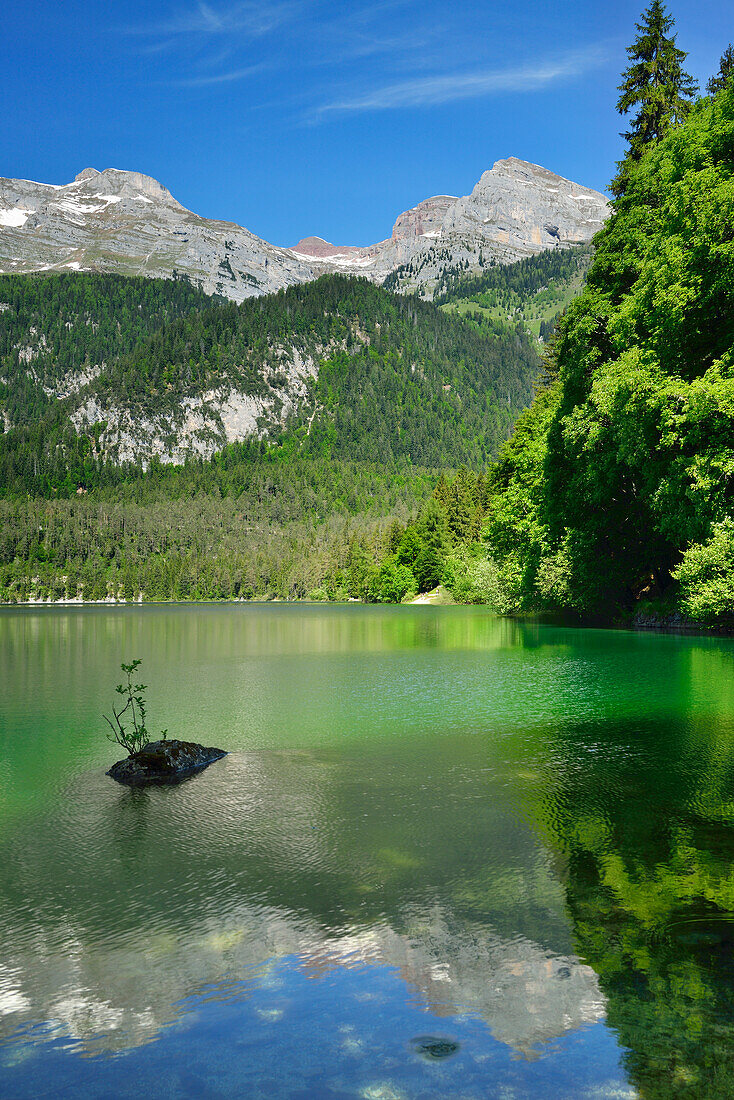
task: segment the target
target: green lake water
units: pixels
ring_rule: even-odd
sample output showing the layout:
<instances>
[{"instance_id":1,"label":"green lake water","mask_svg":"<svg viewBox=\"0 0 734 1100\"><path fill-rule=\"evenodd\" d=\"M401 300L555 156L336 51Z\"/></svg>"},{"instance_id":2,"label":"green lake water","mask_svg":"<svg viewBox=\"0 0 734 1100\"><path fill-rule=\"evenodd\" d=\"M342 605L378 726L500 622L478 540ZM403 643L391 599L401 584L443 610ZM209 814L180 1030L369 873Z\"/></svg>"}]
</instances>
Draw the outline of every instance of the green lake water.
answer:
<instances>
[{"instance_id":1,"label":"green lake water","mask_svg":"<svg viewBox=\"0 0 734 1100\"><path fill-rule=\"evenodd\" d=\"M408 1098L725 1098L734 1096L734 644L729 640L566 628L499 620L481 609L207 605L189 607L47 608L0 611L0 1085L1 1097L274 1097L381 1100ZM231 755L176 787L128 790L103 774L120 753L106 739L100 714L112 704L121 661L142 657L152 730L229 749Z\"/></svg>"}]
</instances>

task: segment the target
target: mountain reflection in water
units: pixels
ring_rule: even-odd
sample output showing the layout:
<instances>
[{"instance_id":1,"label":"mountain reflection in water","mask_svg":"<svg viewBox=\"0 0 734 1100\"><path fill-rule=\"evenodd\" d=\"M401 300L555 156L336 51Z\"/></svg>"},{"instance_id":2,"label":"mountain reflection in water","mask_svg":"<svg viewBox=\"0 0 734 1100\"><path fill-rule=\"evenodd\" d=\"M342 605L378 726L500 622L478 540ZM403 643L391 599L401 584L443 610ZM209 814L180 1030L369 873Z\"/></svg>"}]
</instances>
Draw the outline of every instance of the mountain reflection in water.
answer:
<instances>
[{"instance_id":1,"label":"mountain reflection in water","mask_svg":"<svg viewBox=\"0 0 734 1100\"><path fill-rule=\"evenodd\" d=\"M0 664L6 689L0 715L0 1095L52 1095L279 1096L393 1100L443 1095L533 1097L721 1100L734 1094L734 647L725 640L661 637L501 622L479 609L213 608L0 613ZM103 775L111 754L97 731L120 658L142 655L154 713L180 736L225 745L232 755L176 788L124 789ZM449 1053L432 1061L423 1048Z\"/></svg>"},{"instance_id":2,"label":"mountain reflection in water","mask_svg":"<svg viewBox=\"0 0 734 1100\"><path fill-rule=\"evenodd\" d=\"M395 968L438 1017L467 1012L483 1016L496 1038L529 1055L543 1041L600 1018L603 1008L594 973L573 956L563 911L563 895L547 854L492 781L474 785L464 773L415 772L405 761L369 774L363 764L304 754L260 753L233 755L195 780L174 789L122 790L97 776L85 776L60 810L32 834L5 838L0 913L0 933L6 949L0 969L0 1035L6 1038L32 1021L50 1021L52 1033L69 1035L87 1052L121 1049L150 1040L177 1016L179 1003L196 990L257 981L280 958L316 978L336 966L382 965ZM463 800L471 810L472 830L457 829L456 810ZM43 892L27 890L32 883L45 883Z\"/></svg>"}]
</instances>

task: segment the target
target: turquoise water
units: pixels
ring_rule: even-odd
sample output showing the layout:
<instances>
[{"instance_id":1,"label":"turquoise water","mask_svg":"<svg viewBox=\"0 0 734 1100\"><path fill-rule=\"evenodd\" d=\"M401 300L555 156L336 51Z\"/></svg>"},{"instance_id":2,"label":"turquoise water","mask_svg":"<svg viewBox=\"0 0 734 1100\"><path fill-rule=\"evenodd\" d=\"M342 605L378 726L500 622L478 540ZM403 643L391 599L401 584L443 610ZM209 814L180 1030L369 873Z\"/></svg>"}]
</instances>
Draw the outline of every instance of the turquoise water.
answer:
<instances>
[{"instance_id":1,"label":"turquoise water","mask_svg":"<svg viewBox=\"0 0 734 1100\"><path fill-rule=\"evenodd\" d=\"M729 641L514 624L477 609L215 605L190 607L30 609L0 611L0 1096L359 1097L726 1097L734 1094L734 648ZM122 660L142 657L151 729L231 749L230 756L177 787L130 791L103 774L118 755L105 739L101 714L112 702Z\"/></svg>"}]
</instances>

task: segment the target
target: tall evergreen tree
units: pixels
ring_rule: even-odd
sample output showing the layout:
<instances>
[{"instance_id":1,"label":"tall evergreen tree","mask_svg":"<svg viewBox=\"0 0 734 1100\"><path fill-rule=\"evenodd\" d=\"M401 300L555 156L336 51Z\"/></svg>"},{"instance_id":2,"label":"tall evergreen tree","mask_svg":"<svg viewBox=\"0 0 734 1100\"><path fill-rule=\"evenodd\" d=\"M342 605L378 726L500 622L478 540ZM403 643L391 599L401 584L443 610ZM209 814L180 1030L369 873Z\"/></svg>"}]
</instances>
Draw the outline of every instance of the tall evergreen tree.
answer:
<instances>
[{"instance_id":1,"label":"tall evergreen tree","mask_svg":"<svg viewBox=\"0 0 734 1100\"><path fill-rule=\"evenodd\" d=\"M720 63L720 71L707 82L707 90L709 94L714 95L725 87L734 85L734 50L731 43L722 56Z\"/></svg>"},{"instance_id":2,"label":"tall evergreen tree","mask_svg":"<svg viewBox=\"0 0 734 1100\"><path fill-rule=\"evenodd\" d=\"M687 54L676 47L675 36L670 34L675 22L660 0L653 0L637 25L638 36L633 44L626 48L630 64L623 75L617 109L624 116L637 107L630 130L622 135L629 141L629 150L612 185L613 192L618 195L625 191L629 162L639 160L650 143L657 141L673 126L682 122L688 113L690 102L697 90L697 84L682 67Z\"/></svg>"}]
</instances>

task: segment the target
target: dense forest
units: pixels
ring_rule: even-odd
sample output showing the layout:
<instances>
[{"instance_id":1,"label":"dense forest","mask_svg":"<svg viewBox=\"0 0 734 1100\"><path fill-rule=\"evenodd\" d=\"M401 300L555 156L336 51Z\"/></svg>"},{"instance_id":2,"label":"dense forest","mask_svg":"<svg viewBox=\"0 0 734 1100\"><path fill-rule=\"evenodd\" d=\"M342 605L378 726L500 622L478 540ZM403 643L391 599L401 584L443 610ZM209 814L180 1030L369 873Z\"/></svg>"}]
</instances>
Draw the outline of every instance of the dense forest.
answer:
<instances>
[{"instance_id":1,"label":"dense forest","mask_svg":"<svg viewBox=\"0 0 734 1100\"><path fill-rule=\"evenodd\" d=\"M33 424L50 412L59 414L58 400L80 388L109 363L123 357L165 325L187 313L211 307L212 299L183 280L151 280L146 278L64 273L47 276L0 275L0 403L6 428Z\"/></svg>"},{"instance_id":2,"label":"dense forest","mask_svg":"<svg viewBox=\"0 0 734 1100\"><path fill-rule=\"evenodd\" d=\"M595 252L585 288L563 316L548 352L547 385L520 419L491 474L492 493L485 531L487 549L498 568L501 607L510 611L563 608L606 619L647 614L658 620L683 614L700 621L723 624L734 619L734 117L734 88L729 78L712 97L674 104L642 142L633 142L614 182L614 214L595 240ZM639 126L649 122L643 95Z\"/></svg>"},{"instance_id":3,"label":"dense forest","mask_svg":"<svg viewBox=\"0 0 734 1100\"><path fill-rule=\"evenodd\" d=\"M531 334L544 340L551 334L560 315L582 288L592 257L592 248L587 245L576 245L542 252L511 264L490 266L481 275L469 275L465 272L447 269L438 286L433 300L447 311L460 314L478 321L512 319L523 324Z\"/></svg>"},{"instance_id":4,"label":"dense forest","mask_svg":"<svg viewBox=\"0 0 734 1100\"><path fill-rule=\"evenodd\" d=\"M364 600L393 603L447 582L460 600L486 600L495 574L482 568L479 534L487 502L486 478L463 467L453 478L412 467L400 470L375 464L324 462L295 456L288 463L243 456L234 447L211 463L141 472L111 489L64 499L19 498L0 501L0 600L15 602L31 599L250 599L255 598Z\"/></svg>"},{"instance_id":5,"label":"dense forest","mask_svg":"<svg viewBox=\"0 0 734 1100\"><path fill-rule=\"evenodd\" d=\"M520 408L529 403L540 362L533 342L522 327L507 321L477 323L447 316L431 303L397 297L362 280L335 276L240 305L212 302L185 284L82 275L10 278L6 291L4 362L6 431L0 438L1 599L69 599L313 598L398 600L453 577L468 599L466 556L458 548L478 535L485 503L482 470L506 437ZM267 388L271 375L293 352L320 358L309 399L273 435L222 446L209 459L192 453L184 464L116 462L103 448L104 422L86 432L73 427L69 414L87 394L132 408L141 420L163 407L180 408L183 395L216 385L217 377L239 387ZM462 503L459 514L451 502L453 484ZM30 386L36 402L21 398Z\"/></svg>"},{"instance_id":6,"label":"dense forest","mask_svg":"<svg viewBox=\"0 0 734 1100\"><path fill-rule=\"evenodd\" d=\"M110 364L132 352L135 347L151 339L161 327L190 312L211 308L213 299L184 280L156 280L140 277L66 273L44 276L0 275L0 494L53 492L64 495L93 482L118 481L121 472L95 460L95 432L89 437L78 434L68 418L77 396Z\"/></svg>"},{"instance_id":7,"label":"dense forest","mask_svg":"<svg viewBox=\"0 0 734 1100\"><path fill-rule=\"evenodd\" d=\"M218 409L232 393L263 399L259 437L280 444L297 437L299 453L315 457L431 467L485 466L510 432L518 412L529 403L538 364L536 347L522 325L502 320L477 326L446 315L432 304L391 294L364 280L335 275L241 304L212 302L180 283L153 282L134 308L137 286L129 287L121 276L13 276L0 322L6 329L0 366L4 389L0 393L7 431L0 438L0 491L8 497L20 493L68 495L80 487L88 490L132 475L118 456L115 426L126 413L139 428L137 457L145 462L172 436L184 434L189 400L200 400L209 409L209 430L191 435L190 457L222 449L227 441ZM74 412L91 400L99 414L92 423L74 426ZM313 371L302 370L306 392L300 395L292 376L294 363L313 363Z\"/></svg>"}]
</instances>

